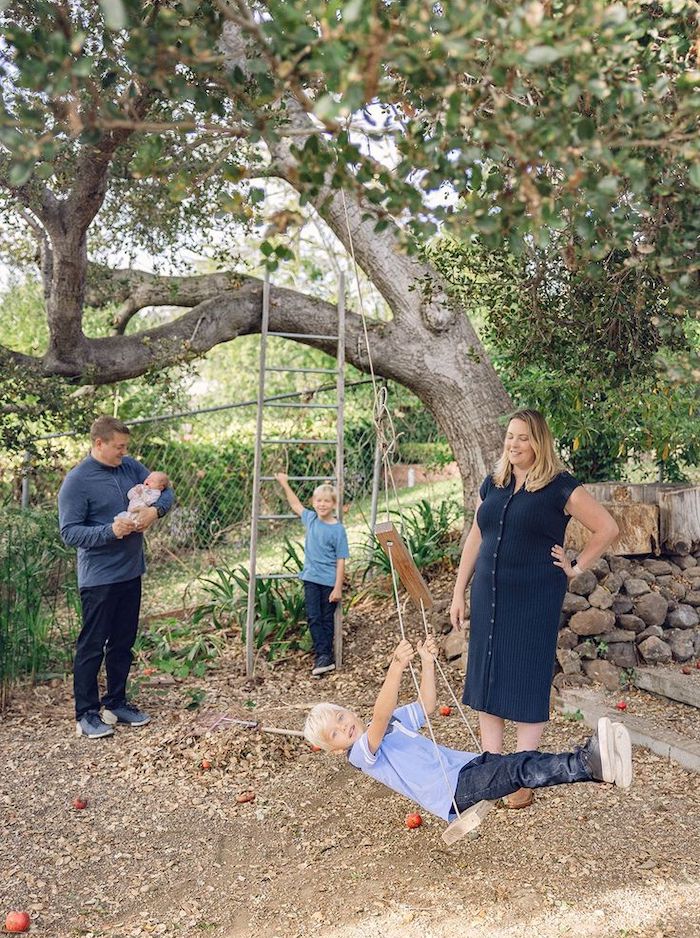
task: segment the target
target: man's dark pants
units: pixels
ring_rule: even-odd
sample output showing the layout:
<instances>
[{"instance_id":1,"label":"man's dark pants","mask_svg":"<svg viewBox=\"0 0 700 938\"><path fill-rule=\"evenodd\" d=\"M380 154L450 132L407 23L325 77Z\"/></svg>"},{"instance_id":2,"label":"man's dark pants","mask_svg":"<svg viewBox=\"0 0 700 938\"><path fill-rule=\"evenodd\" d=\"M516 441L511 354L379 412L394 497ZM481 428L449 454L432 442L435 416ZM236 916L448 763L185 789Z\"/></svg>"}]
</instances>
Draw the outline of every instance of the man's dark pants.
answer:
<instances>
[{"instance_id":1,"label":"man's dark pants","mask_svg":"<svg viewBox=\"0 0 700 938\"><path fill-rule=\"evenodd\" d=\"M305 602L309 628L312 636L315 656L334 658L333 642L334 638L334 616L337 603L328 601L334 587L308 581L304 581Z\"/></svg>"},{"instance_id":2,"label":"man's dark pants","mask_svg":"<svg viewBox=\"0 0 700 938\"><path fill-rule=\"evenodd\" d=\"M100 711L100 702L97 677L104 658L105 662L107 692L102 701L103 706L110 708L119 706L126 701L126 685L132 660L132 648L136 639L141 597L141 576L127 581L80 589L83 618L83 626L78 638L73 668L74 678L74 694L77 720L88 711Z\"/></svg>"}]
</instances>

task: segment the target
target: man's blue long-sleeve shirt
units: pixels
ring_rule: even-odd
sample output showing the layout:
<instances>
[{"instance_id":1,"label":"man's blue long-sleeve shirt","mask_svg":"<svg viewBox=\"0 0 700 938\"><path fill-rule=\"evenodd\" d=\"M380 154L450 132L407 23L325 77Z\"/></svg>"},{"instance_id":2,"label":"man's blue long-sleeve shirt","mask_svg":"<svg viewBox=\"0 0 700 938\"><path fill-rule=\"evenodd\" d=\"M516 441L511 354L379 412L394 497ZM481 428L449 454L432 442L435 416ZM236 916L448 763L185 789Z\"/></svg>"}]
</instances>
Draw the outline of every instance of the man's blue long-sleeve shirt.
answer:
<instances>
[{"instance_id":1,"label":"man's blue long-sleeve shirt","mask_svg":"<svg viewBox=\"0 0 700 938\"><path fill-rule=\"evenodd\" d=\"M128 508L128 491L135 485L143 482L149 473L145 465L126 455L118 467L106 466L90 455L68 473L60 489L58 499L60 535L65 544L77 548L78 586L82 588L127 581L145 573L145 564L142 533L133 532L118 540L113 531L112 526L115 516ZM169 511L175 497L170 487L163 491L155 506Z\"/></svg>"}]
</instances>

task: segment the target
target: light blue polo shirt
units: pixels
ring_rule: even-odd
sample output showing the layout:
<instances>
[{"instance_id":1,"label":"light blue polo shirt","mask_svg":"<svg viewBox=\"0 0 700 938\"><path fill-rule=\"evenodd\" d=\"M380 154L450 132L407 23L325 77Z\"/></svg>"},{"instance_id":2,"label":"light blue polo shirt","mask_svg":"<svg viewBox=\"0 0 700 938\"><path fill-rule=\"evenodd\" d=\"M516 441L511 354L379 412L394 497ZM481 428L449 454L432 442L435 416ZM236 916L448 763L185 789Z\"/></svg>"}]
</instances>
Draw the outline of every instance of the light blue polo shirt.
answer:
<instances>
[{"instance_id":1,"label":"light blue polo shirt","mask_svg":"<svg viewBox=\"0 0 700 938\"><path fill-rule=\"evenodd\" d=\"M352 765L396 791L421 805L425 810L448 821L455 817L452 801L461 768L476 757L476 753L456 750L438 745L439 758L433 741L418 732L426 721L422 705L417 701L394 710L391 723L376 753L371 754L366 731L351 747L348 758ZM440 758L445 771L440 768Z\"/></svg>"},{"instance_id":2,"label":"light blue polo shirt","mask_svg":"<svg viewBox=\"0 0 700 938\"><path fill-rule=\"evenodd\" d=\"M307 581L331 587L335 585L336 577L336 563L338 559L345 559L349 557L349 552L347 536L344 526L340 523L328 523L321 521L315 511L305 508L300 517L306 529L304 565L299 578Z\"/></svg>"}]
</instances>

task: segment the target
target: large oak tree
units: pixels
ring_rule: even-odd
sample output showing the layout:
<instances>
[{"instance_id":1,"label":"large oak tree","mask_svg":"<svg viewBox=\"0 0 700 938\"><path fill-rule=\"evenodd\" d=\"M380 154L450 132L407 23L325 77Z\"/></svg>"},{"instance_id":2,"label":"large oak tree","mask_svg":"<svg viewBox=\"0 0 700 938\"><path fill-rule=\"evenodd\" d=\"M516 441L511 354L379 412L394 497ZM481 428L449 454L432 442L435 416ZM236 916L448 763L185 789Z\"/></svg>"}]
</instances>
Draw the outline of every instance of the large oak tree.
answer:
<instances>
[{"instance_id":1,"label":"large oak tree","mask_svg":"<svg viewBox=\"0 0 700 938\"><path fill-rule=\"evenodd\" d=\"M385 298L393 318L368 324L375 371L407 386L428 406L450 441L469 491L501 447L498 420L510 403L466 315L419 247L439 224L518 254L555 236L568 266L584 269L616 250L659 281L671 308L685 314L697 285L699 217L697 7L687 2L473 3L461 0L442 6L413 2L268 2L249 5L243 0L100 0L100 4L17 0L2 13L4 38L0 176L7 212L35 235L43 284L50 343L41 358L0 349L6 368L34 376L57 375L75 382L110 383L204 353L213 346L260 329L261 283L232 271L204 276L162 276L97 264L96 246L127 235L136 245L168 241L224 211L230 221L245 221L256 211L255 178L279 177L332 228ZM272 295L272 328L314 334L333 331L334 308L310 296L278 287ZM115 335L89 339L82 330L85 304L121 303ZM125 330L142 309L156 305L181 306L182 314L156 329ZM366 370L359 313L348 315L348 360ZM272 261L285 253L280 238L262 245Z\"/></svg>"}]
</instances>

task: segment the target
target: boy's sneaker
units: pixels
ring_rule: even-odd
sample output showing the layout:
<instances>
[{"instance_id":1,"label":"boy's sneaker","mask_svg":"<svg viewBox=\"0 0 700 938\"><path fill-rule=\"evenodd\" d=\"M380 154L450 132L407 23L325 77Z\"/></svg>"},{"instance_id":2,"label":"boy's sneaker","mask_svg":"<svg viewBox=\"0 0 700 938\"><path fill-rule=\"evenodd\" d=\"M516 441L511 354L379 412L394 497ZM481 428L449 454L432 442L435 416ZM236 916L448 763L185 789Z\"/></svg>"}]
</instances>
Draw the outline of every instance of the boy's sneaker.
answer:
<instances>
[{"instance_id":1,"label":"boy's sneaker","mask_svg":"<svg viewBox=\"0 0 700 938\"><path fill-rule=\"evenodd\" d=\"M114 734L114 729L101 719L98 711L88 711L79 718L76 722L76 735L94 739L110 736Z\"/></svg>"},{"instance_id":2,"label":"boy's sneaker","mask_svg":"<svg viewBox=\"0 0 700 938\"><path fill-rule=\"evenodd\" d=\"M336 666L334 660L329 656L325 656L321 655L316 658L315 666L312 670L312 676L320 676L328 672L335 670Z\"/></svg>"},{"instance_id":3,"label":"boy's sneaker","mask_svg":"<svg viewBox=\"0 0 700 938\"><path fill-rule=\"evenodd\" d=\"M103 709L102 718L105 723L112 725L120 723L135 727L143 726L149 723L151 718L146 714L133 705L126 702L118 706Z\"/></svg>"},{"instance_id":4,"label":"boy's sneaker","mask_svg":"<svg viewBox=\"0 0 700 938\"><path fill-rule=\"evenodd\" d=\"M585 747L590 772L596 780L612 783L621 788L627 788L631 785L633 772L632 764L631 740L627 729L620 723L612 723L607 717L599 718L596 733L590 739Z\"/></svg>"}]
</instances>

